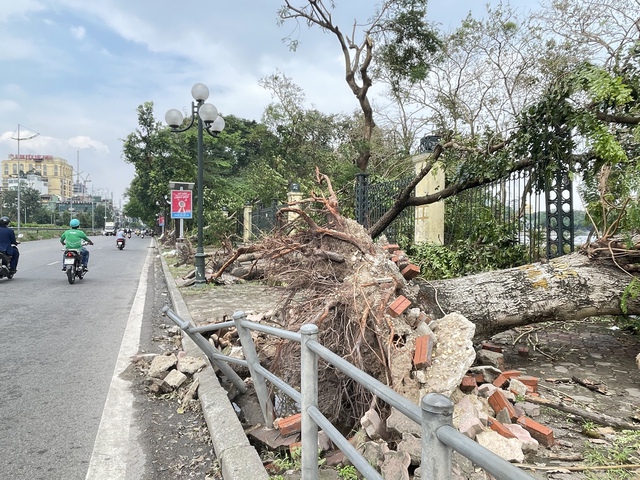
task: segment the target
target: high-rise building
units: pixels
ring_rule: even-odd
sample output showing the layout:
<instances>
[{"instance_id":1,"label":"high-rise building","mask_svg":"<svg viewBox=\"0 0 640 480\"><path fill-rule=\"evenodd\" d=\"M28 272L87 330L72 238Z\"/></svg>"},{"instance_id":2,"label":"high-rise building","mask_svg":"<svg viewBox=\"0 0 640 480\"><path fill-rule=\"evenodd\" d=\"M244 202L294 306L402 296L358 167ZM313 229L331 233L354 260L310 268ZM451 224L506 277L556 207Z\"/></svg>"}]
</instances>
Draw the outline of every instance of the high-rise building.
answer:
<instances>
[{"instance_id":1,"label":"high-rise building","mask_svg":"<svg viewBox=\"0 0 640 480\"><path fill-rule=\"evenodd\" d=\"M10 154L8 159L1 161L2 183L2 189L17 188L18 177L20 180L20 185L25 185L29 186L28 178L40 177L41 181L40 185L46 184L49 191L40 193L47 195L55 195L59 197L64 201L70 199L73 195L73 168L65 159L51 155L27 154L14 155Z\"/></svg>"}]
</instances>

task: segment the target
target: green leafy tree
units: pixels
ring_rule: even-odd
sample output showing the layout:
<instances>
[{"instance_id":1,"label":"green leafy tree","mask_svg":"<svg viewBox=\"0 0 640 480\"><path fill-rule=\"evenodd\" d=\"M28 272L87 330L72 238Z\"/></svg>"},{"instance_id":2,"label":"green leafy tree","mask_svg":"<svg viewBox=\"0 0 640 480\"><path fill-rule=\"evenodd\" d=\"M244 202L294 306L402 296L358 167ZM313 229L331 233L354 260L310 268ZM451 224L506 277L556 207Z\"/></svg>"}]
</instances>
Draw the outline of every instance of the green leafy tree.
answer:
<instances>
[{"instance_id":1,"label":"green leafy tree","mask_svg":"<svg viewBox=\"0 0 640 480\"><path fill-rule=\"evenodd\" d=\"M133 217L139 217L149 224L154 224L156 215L161 208L157 208L166 204L165 196L169 194L169 181L183 181L187 182L195 178L196 164L190 156L190 151L184 144L186 138L173 134L153 117L153 102L147 102L138 107L138 122L139 126L136 131L128 135L123 144L123 154L125 161L134 165L136 172L135 176L127 192L130 201L125 208L125 215Z\"/></svg>"},{"instance_id":2,"label":"green leafy tree","mask_svg":"<svg viewBox=\"0 0 640 480\"><path fill-rule=\"evenodd\" d=\"M152 102L147 102L138 108L138 129L127 137L123 147L125 160L135 166L136 174L126 193L129 200L125 208L125 214L129 217L141 218L145 224L154 225L158 214L164 215L168 221L169 209L166 201L170 193L169 181L196 183L197 171L197 129L193 128L181 133L175 133L154 118ZM225 117L226 127L215 139L207 134L203 137L203 187L204 216L207 223L215 222L225 209L231 211L241 207L249 199L256 199L256 191L277 191L266 177L259 177L260 182L254 182L255 176L250 173L255 167L275 157L274 151L277 140L262 124L230 115ZM199 194L195 185L194 196ZM194 216L197 207L194 200Z\"/></svg>"},{"instance_id":3,"label":"green leafy tree","mask_svg":"<svg viewBox=\"0 0 640 480\"><path fill-rule=\"evenodd\" d=\"M26 186L22 186L20 190L20 218L22 223L49 223L49 216L45 211L41 201L40 192L36 189ZM17 222L17 190L3 190L0 194L0 202L2 206L2 215L8 216L14 224Z\"/></svg>"},{"instance_id":4,"label":"green leafy tree","mask_svg":"<svg viewBox=\"0 0 640 480\"><path fill-rule=\"evenodd\" d=\"M305 96L301 88L282 72L262 78L260 84L271 93L274 101L266 107L262 117L263 124L274 136L277 141L273 158L264 157L262 163L257 163L250 173L257 182L260 176L265 176L280 186L280 191L285 191L291 183L299 183L303 191L309 191L316 186L315 172L317 167L331 178L335 188L339 189L342 185L351 184L356 169L349 161L345 162L345 145L351 142L353 134L358 131L361 123L342 115L325 114L315 109L308 109L304 107Z\"/></svg>"}]
</instances>

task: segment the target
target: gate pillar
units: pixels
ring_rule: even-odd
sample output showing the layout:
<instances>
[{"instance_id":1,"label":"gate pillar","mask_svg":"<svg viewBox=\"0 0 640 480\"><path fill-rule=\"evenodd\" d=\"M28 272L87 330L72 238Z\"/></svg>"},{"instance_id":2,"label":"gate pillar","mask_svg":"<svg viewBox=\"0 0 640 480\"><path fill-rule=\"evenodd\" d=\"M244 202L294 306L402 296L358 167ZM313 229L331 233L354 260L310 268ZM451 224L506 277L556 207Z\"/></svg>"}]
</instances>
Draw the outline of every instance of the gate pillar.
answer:
<instances>
[{"instance_id":1,"label":"gate pillar","mask_svg":"<svg viewBox=\"0 0 640 480\"><path fill-rule=\"evenodd\" d=\"M415 220L414 243L423 243L425 242L442 245L444 242L444 217L445 205L443 200L429 205L415 206ZM415 189L415 196L419 197L434 193L444 188L445 184L445 176L444 171L437 162L430 172L417 185ZM414 164L414 170L417 175L424 166L427 160L431 158L432 152L415 155L412 159Z\"/></svg>"}]
</instances>

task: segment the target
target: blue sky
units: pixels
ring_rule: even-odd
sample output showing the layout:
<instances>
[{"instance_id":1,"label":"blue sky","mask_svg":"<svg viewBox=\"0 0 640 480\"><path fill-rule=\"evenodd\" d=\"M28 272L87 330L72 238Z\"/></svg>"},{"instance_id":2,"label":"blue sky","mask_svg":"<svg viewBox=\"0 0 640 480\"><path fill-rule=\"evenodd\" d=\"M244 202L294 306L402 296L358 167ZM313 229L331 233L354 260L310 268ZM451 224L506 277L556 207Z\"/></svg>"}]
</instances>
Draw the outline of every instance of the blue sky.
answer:
<instances>
[{"instance_id":1,"label":"blue sky","mask_svg":"<svg viewBox=\"0 0 640 480\"><path fill-rule=\"evenodd\" d=\"M134 169L122 159L122 140L137 127L137 107L148 100L153 102L156 117L164 122L164 114L169 108L188 109L191 101L190 87L197 82L205 83L211 91L209 100L220 112L258 121L272 97L258 83L261 78L281 70L304 90L308 103L327 113L351 112L358 106L343 79L340 53L333 37L315 28L303 28L296 34L300 42L297 52L291 52L281 40L293 30L293 23L277 26L276 13L281 3L277 0L172 0L0 0L0 159L18 153L17 128L21 125L21 138L29 137L29 129L40 134L36 138L19 141L21 154L48 154L65 158L80 172L80 176L96 194L112 195L117 205L134 175ZM487 3L497 5L498 0L433 0L429 7L429 18L446 30L455 27L470 11L481 16ZM334 16L344 32L349 30L354 19L365 20L373 11L373 0L338 0ZM511 0L511 6L522 9L532 2L525 0Z\"/></svg>"}]
</instances>

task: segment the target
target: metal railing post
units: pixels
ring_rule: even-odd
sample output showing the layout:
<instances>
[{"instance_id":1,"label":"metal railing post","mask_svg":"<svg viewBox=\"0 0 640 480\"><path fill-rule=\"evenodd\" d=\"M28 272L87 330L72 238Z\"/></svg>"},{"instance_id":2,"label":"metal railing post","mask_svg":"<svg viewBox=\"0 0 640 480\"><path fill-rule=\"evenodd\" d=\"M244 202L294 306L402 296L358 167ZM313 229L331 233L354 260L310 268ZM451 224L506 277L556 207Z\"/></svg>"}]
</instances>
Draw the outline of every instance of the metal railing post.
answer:
<instances>
[{"instance_id":1,"label":"metal railing post","mask_svg":"<svg viewBox=\"0 0 640 480\"><path fill-rule=\"evenodd\" d=\"M309 407L318 407L318 355L308 348L307 344L310 340L317 341L318 327L313 324L305 324L300 328L301 340L301 436L302 440L301 473L302 478L306 480L318 480L318 426L309 413Z\"/></svg>"},{"instance_id":2,"label":"metal railing post","mask_svg":"<svg viewBox=\"0 0 640 480\"><path fill-rule=\"evenodd\" d=\"M275 417L273 405L270 399L268 389L264 377L255 371L255 366L260 364L251 333L248 329L241 325L241 321L246 319L245 311L235 311L232 317L238 332L238 334L254 385L255 391L259 401L264 419L267 427L272 428Z\"/></svg>"},{"instance_id":3,"label":"metal railing post","mask_svg":"<svg viewBox=\"0 0 640 480\"><path fill-rule=\"evenodd\" d=\"M442 426L451 426L454 407L453 402L447 397L443 395L434 393L429 393L424 396L421 401L422 417L422 442L421 465L420 469L421 473L421 479L428 480L451 480L451 448L443 443L438 439L436 434L438 429Z\"/></svg>"}]
</instances>

